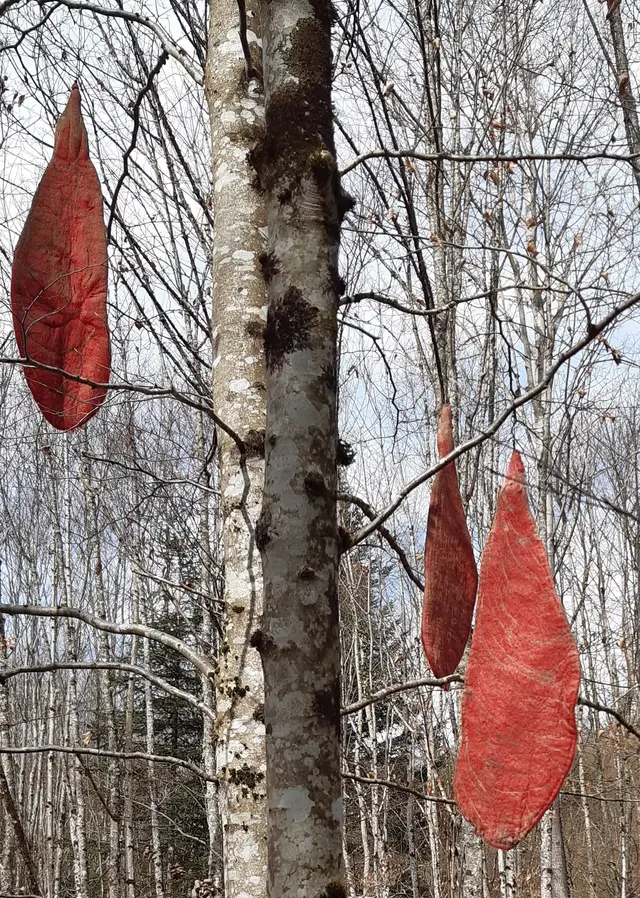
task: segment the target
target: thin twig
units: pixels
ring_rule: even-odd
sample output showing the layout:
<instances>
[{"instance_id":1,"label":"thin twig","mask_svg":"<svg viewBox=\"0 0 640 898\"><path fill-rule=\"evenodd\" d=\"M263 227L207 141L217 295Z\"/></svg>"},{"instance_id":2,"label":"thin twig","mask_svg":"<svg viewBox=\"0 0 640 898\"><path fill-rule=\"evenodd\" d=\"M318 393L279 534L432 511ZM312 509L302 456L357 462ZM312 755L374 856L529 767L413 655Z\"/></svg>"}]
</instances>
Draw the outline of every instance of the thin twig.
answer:
<instances>
[{"instance_id":1,"label":"thin twig","mask_svg":"<svg viewBox=\"0 0 640 898\"><path fill-rule=\"evenodd\" d=\"M574 161L584 163L590 161L605 160L631 163L640 157L640 154L626 154L612 153L605 151L584 154L570 153L491 154L479 155L469 155L446 152L438 153L422 153L414 150L404 149L395 150L381 149L361 154L341 170L341 176L345 175L361 164L371 159L379 158L388 159L398 159L409 158L427 162L437 162L446 161L464 164L477 163L517 163L525 161Z\"/></svg>"},{"instance_id":2,"label":"thin twig","mask_svg":"<svg viewBox=\"0 0 640 898\"><path fill-rule=\"evenodd\" d=\"M53 752L58 753L75 755L80 754L108 758L149 761L174 765L190 771L203 780L214 782L218 781L218 777L210 775L193 763L171 756L158 755L137 751L127 752L113 751L105 749L77 748L79 747L56 745L30 746L15 747L2 745L0 749L0 755L5 754L36 754Z\"/></svg>"},{"instance_id":3,"label":"thin twig","mask_svg":"<svg viewBox=\"0 0 640 898\"><path fill-rule=\"evenodd\" d=\"M15 676L32 673L43 673L61 670L102 670L131 673L147 680L159 689L188 703L207 715L215 722L217 718L214 712L205 703L201 702L192 694L182 690L147 670L136 665L124 662L114 662L93 661L89 662L55 662L37 665L29 665L3 669L0 673L0 684Z\"/></svg>"},{"instance_id":4,"label":"thin twig","mask_svg":"<svg viewBox=\"0 0 640 898\"><path fill-rule=\"evenodd\" d=\"M153 628L146 625L135 623L122 624L109 621L75 608L66 606L58 607L53 606L0 604L0 614L15 616L21 615L50 618L61 618L78 620L95 629L120 635L135 635L158 642L172 649L189 661L205 676L210 677L214 675L214 668L206 658L193 650L182 640L164 631Z\"/></svg>"},{"instance_id":5,"label":"thin twig","mask_svg":"<svg viewBox=\"0 0 640 898\"><path fill-rule=\"evenodd\" d=\"M112 226L116 214L118 197L121 189L129 173L129 159L136 146L137 138L140 122L140 110L143 99L151 90L155 78L169 58L167 51L163 51L159 57L157 63L149 72L147 80L135 101L132 112L133 116L133 126L130 143L124 154L122 172L117 182L112 195L110 213L107 228L107 242L110 242Z\"/></svg>"},{"instance_id":6,"label":"thin twig","mask_svg":"<svg viewBox=\"0 0 640 898\"><path fill-rule=\"evenodd\" d=\"M384 525L380 525L378 531L396 554L402 566L410 580L416 585L421 592L424 592L424 583L413 569L404 551L393 535ZM375 513L368 503L356 496L348 494L339 494L338 500L356 505L372 521L375 517Z\"/></svg>"},{"instance_id":7,"label":"thin twig","mask_svg":"<svg viewBox=\"0 0 640 898\"><path fill-rule=\"evenodd\" d=\"M63 369L37 362L27 358L0 357L0 364L18 365L63 375L66 379L91 386L97 389L108 391L118 391L138 393L155 398L171 398L205 414L236 443L236 444L243 455L247 447L241 437L215 413L210 406L196 401L189 398L174 387L164 388L151 388L138 384L131 384L124 382L115 382L103 383L69 373Z\"/></svg>"},{"instance_id":8,"label":"thin twig","mask_svg":"<svg viewBox=\"0 0 640 898\"><path fill-rule=\"evenodd\" d=\"M386 780L379 779L360 776L346 771L342 771L343 778L370 785L378 785L404 792L424 801L434 802L449 805L456 805L456 800L430 795L402 784Z\"/></svg>"},{"instance_id":9,"label":"thin twig","mask_svg":"<svg viewBox=\"0 0 640 898\"><path fill-rule=\"evenodd\" d=\"M93 13L100 16L118 18L141 25L151 31L160 41L162 49L178 62L200 87L203 83L202 71L198 69L194 61L189 58L184 49L174 42L166 31L152 18L136 13L122 9L106 8L93 3L79 2L75 0L55 0L59 4L71 9ZM39 0L42 6L54 0Z\"/></svg>"},{"instance_id":10,"label":"thin twig","mask_svg":"<svg viewBox=\"0 0 640 898\"><path fill-rule=\"evenodd\" d=\"M630 733L640 740L640 731L627 721L626 718L614 709L596 702L580 697L578 700L578 704L607 714L615 718L618 722L624 728Z\"/></svg>"},{"instance_id":11,"label":"thin twig","mask_svg":"<svg viewBox=\"0 0 640 898\"><path fill-rule=\"evenodd\" d=\"M422 678L393 685L384 688L358 701L346 706L341 709L341 715L343 716L352 714L372 704L386 699L395 694L425 686L437 688L445 688L452 682L460 683L464 682L462 676L457 674L449 675L451 676L436 679L432 678Z\"/></svg>"}]
</instances>

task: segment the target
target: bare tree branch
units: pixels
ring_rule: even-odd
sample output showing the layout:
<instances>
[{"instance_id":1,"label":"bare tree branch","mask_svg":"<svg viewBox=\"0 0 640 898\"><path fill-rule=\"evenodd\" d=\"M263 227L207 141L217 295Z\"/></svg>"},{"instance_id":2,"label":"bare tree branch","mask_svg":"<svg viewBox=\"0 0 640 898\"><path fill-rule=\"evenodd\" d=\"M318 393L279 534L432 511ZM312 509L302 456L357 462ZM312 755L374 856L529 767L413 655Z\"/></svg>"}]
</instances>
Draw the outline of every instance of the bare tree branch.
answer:
<instances>
[{"instance_id":1,"label":"bare tree branch","mask_svg":"<svg viewBox=\"0 0 640 898\"><path fill-rule=\"evenodd\" d=\"M206 704L199 701L195 696L180 689L145 669L133 664L122 662L113 662L94 661L90 662L57 662L45 664L14 667L0 671L0 683L3 683L15 676L32 673L41 673L59 670L109 670L132 673L146 679L158 688L192 705L215 721L217 716Z\"/></svg>"},{"instance_id":2,"label":"bare tree branch","mask_svg":"<svg viewBox=\"0 0 640 898\"><path fill-rule=\"evenodd\" d=\"M462 683L463 679L461 675L453 674L447 677L439 679L429 678L422 678L410 681L400 684L395 684L378 691L358 701L346 706L341 709L341 715L343 716L352 714L374 703L385 700L395 694L406 691L425 686L432 687L446 688L452 683Z\"/></svg>"},{"instance_id":3,"label":"bare tree branch","mask_svg":"<svg viewBox=\"0 0 640 898\"><path fill-rule=\"evenodd\" d=\"M396 159L410 158L426 162L439 162L446 161L463 164L476 163L518 163L528 161L574 161L584 163L591 161L607 160L632 164L636 159L640 158L640 154L623 154L604 151L596 153L579 154L575 153L541 153L466 155L445 152L439 153L423 153L412 150L403 150L382 149L364 153L357 157L340 171L343 176L351 171L361 164L373 158Z\"/></svg>"},{"instance_id":4,"label":"bare tree branch","mask_svg":"<svg viewBox=\"0 0 640 898\"><path fill-rule=\"evenodd\" d=\"M564 364L581 351L625 312L640 302L640 293L636 293L591 327L585 336L566 351L560 354L556 360L549 368L545 376L536 384L517 398L500 414L495 419L491 426L466 442L461 444L426 471L408 483L394 500L367 525L353 536L351 545L355 546L371 534L395 512L410 493L427 481L450 462L484 442L496 433L515 411L533 400L545 391Z\"/></svg>"},{"instance_id":5,"label":"bare tree branch","mask_svg":"<svg viewBox=\"0 0 640 898\"><path fill-rule=\"evenodd\" d=\"M146 83L136 98L132 111L133 119L133 127L130 142L124 154L123 161L123 168L112 195L110 213L106 231L108 243L110 241L111 231L114 219L116 215L118 197L121 189L129 173L129 159L136 146L138 130L140 123L140 110L143 99L152 89L154 79L159 73L169 57L167 52L163 51L155 65L150 71Z\"/></svg>"},{"instance_id":6,"label":"bare tree branch","mask_svg":"<svg viewBox=\"0 0 640 898\"><path fill-rule=\"evenodd\" d=\"M218 778L209 775L196 765L182 759L171 756L159 755L135 751L130 752L120 751L112 751L105 749L80 748L71 746L55 745L45 745L41 746L0 746L0 754L18 755L46 753L50 752L77 755L88 755L98 757L132 760L150 761L169 764L188 770L203 780L217 782Z\"/></svg>"},{"instance_id":7,"label":"bare tree branch","mask_svg":"<svg viewBox=\"0 0 640 898\"><path fill-rule=\"evenodd\" d=\"M44 6L47 2L53 2L71 9L90 12L100 16L117 18L141 25L152 32L159 40L164 51L179 63L200 87L203 83L203 72L198 68L193 60L189 58L183 48L174 42L166 31L154 20L146 16L122 9L112 9L89 3L72 0L40 0L40 5Z\"/></svg>"},{"instance_id":8,"label":"bare tree branch","mask_svg":"<svg viewBox=\"0 0 640 898\"><path fill-rule=\"evenodd\" d=\"M342 775L343 778L370 785L378 785L394 789L414 796L421 800L456 806L455 800L427 794L423 792L402 784L386 780L379 779L360 776L343 770Z\"/></svg>"},{"instance_id":9,"label":"bare tree branch","mask_svg":"<svg viewBox=\"0 0 640 898\"><path fill-rule=\"evenodd\" d=\"M221 419L217 416L210 406L191 399L174 387L164 389L156 387L152 388L123 382L116 382L102 383L75 375L58 368L24 358L0 357L0 364L19 365L25 367L30 367L61 374L67 379L92 386L96 388L113 391L132 392L156 398L172 398L191 408L195 409L204 413L234 441L243 454L246 448L242 439Z\"/></svg>"},{"instance_id":10,"label":"bare tree branch","mask_svg":"<svg viewBox=\"0 0 640 898\"><path fill-rule=\"evenodd\" d=\"M155 641L172 649L189 661L205 676L210 677L214 676L214 668L203 656L191 649L188 645L178 638L166 632L138 623L121 624L108 621L91 614L72 607L54 607L48 606L0 604L0 614L6 614L12 616L30 616L50 618L61 618L78 620L95 629L121 635L135 635Z\"/></svg>"},{"instance_id":11,"label":"bare tree branch","mask_svg":"<svg viewBox=\"0 0 640 898\"><path fill-rule=\"evenodd\" d=\"M630 733L640 740L640 731L631 724L624 716L614 709L596 702L591 701L581 696L578 700L578 704L607 714L615 718L618 722L624 728Z\"/></svg>"},{"instance_id":12,"label":"bare tree branch","mask_svg":"<svg viewBox=\"0 0 640 898\"><path fill-rule=\"evenodd\" d=\"M398 557L400 562L408 577L418 588L422 593L424 590L424 583L414 570L411 565L404 551L394 536L384 525L380 525L378 531ZM375 519L375 513L368 503L356 496L348 494L340 494L337 500L357 505L370 520Z\"/></svg>"}]
</instances>

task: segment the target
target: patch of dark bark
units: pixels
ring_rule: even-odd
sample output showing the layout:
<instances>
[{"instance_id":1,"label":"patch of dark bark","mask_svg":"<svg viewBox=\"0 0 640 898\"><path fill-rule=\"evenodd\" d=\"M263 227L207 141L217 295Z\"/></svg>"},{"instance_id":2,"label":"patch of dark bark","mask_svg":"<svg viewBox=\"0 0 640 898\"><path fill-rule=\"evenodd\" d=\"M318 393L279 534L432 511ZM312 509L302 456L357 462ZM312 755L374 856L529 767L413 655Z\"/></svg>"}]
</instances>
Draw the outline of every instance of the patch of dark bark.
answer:
<instances>
[{"instance_id":1,"label":"patch of dark bark","mask_svg":"<svg viewBox=\"0 0 640 898\"><path fill-rule=\"evenodd\" d=\"M265 332L265 354L268 371L281 370L287 356L295 352L309 348L311 344L311 336L319 315L318 310L306 302L300 290L295 287L289 287L282 297L277 299L269 307Z\"/></svg>"}]
</instances>

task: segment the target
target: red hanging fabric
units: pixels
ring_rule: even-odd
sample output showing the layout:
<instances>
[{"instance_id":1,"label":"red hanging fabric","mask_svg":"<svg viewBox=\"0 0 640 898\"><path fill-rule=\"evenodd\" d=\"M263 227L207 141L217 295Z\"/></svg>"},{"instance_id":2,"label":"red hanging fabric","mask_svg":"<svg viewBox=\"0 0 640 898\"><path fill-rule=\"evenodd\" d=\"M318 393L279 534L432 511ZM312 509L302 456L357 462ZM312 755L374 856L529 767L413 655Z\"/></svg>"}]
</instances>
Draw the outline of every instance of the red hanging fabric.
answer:
<instances>
[{"instance_id":1,"label":"red hanging fabric","mask_svg":"<svg viewBox=\"0 0 640 898\"><path fill-rule=\"evenodd\" d=\"M455 463L451 462L437 473L432 486L425 547L425 587L422 620L422 644L430 666L436 677L444 677L454 673L463 655L470 631L477 586L477 569L459 489ZM451 407L445 404L441 411L437 439L439 458L444 457L454 450Z\"/></svg>"},{"instance_id":2,"label":"red hanging fabric","mask_svg":"<svg viewBox=\"0 0 640 898\"><path fill-rule=\"evenodd\" d=\"M110 376L110 347L106 309L107 285L107 250L101 190L96 171L89 157L87 133L82 118L78 86L74 84L67 106L57 123L53 157L43 175L14 254L11 293L14 328L20 355L34 361L98 383L107 383ZM95 414L105 397L106 390L68 379L63 374L25 366L25 376L34 398L46 420L58 430L72 430L84 424Z\"/></svg>"},{"instance_id":3,"label":"red hanging fabric","mask_svg":"<svg viewBox=\"0 0 640 898\"><path fill-rule=\"evenodd\" d=\"M571 766L577 741L575 710L580 678L580 667L577 648L555 589L544 546L537 534L526 496L523 462L515 451L498 498L495 518L481 562L478 605L462 702L462 737L453 787L460 810L487 842L497 848L510 849L530 831L553 802Z\"/></svg>"}]
</instances>

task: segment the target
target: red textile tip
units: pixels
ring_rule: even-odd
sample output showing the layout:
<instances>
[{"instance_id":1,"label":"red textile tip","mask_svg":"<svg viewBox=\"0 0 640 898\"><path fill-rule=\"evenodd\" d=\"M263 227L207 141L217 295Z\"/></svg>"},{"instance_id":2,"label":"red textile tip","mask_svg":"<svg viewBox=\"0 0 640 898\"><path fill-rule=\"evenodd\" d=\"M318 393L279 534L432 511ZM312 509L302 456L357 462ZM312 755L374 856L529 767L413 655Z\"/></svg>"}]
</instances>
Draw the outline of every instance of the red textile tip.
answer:
<instances>
[{"instance_id":1,"label":"red textile tip","mask_svg":"<svg viewBox=\"0 0 640 898\"><path fill-rule=\"evenodd\" d=\"M482 557L476 619L462 701L462 736L453 789L461 812L488 843L497 848L510 849L530 831L553 802L571 766L577 741L575 709L580 679L580 667L577 648L555 589L544 546L537 534L524 486L524 467L518 452L513 453L504 485L500 489L494 522Z\"/></svg>"},{"instance_id":2,"label":"red textile tip","mask_svg":"<svg viewBox=\"0 0 640 898\"><path fill-rule=\"evenodd\" d=\"M514 449L511 457L507 471L503 488L509 488L515 483L518 487L526 485L526 478L524 465L520 453Z\"/></svg>"},{"instance_id":3,"label":"red textile tip","mask_svg":"<svg viewBox=\"0 0 640 898\"><path fill-rule=\"evenodd\" d=\"M97 383L107 383L110 376L110 347L106 309L107 287L107 250L101 190L96 171L89 158L87 133L82 119L79 89L74 83L68 103L57 124L53 156L38 187L14 255L11 290L13 321L19 353L32 361ZM25 376L34 398L46 420L58 430L72 430L84 424L94 415L105 398L106 390L71 380L60 373L25 366Z\"/></svg>"},{"instance_id":4,"label":"red textile tip","mask_svg":"<svg viewBox=\"0 0 640 898\"><path fill-rule=\"evenodd\" d=\"M463 655L470 631L477 586L477 568L458 485L455 463L450 462L436 474L431 493L425 548L425 587L422 617L422 644L430 666L435 675L440 678L454 673ZM450 405L444 405L441 412L437 438L439 457L443 457L453 451L452 418Z\"/></svg>"}]
</instances>

